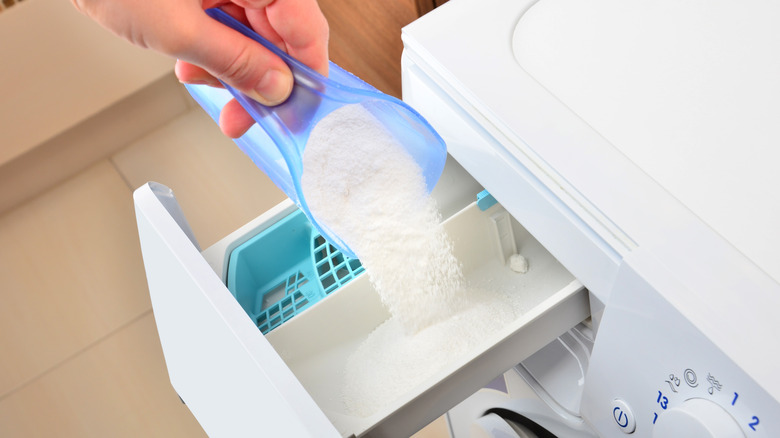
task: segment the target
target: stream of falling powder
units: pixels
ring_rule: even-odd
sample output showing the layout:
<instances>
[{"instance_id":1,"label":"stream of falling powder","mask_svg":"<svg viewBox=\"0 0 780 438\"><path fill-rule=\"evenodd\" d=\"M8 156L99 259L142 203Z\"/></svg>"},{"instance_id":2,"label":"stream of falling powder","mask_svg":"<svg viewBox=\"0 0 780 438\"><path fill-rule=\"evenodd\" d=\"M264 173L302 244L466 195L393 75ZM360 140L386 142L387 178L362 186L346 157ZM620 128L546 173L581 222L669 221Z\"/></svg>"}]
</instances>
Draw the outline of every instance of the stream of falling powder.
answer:
<instances>
[{"instance_id":1,"label":"stream of falling powder","mask_svg":"<svg viewBox=\"0 0 780 438\"><path fill-rule=\"evenodd\" d=\"M446 234L434 201L427 193L425 181L420 167L378 120L360 105L348 105L333 112L315 126L307 143L303 158L302 189L310 210L315 217L337 235L353 250L365 268L372 284L389 310L392 317L376 328L347 360L345 382L342 397L348 412L362 416L372 414L436 373L451 359L470 350L488 335L515 318L515 311L503 298L478 290L464 290L461 268L453 254L452 242Z\"/></svg>"},{"instance_id":2,"label":"stream of falling powder","mask_svg":"<svg viewBox=\"0 0 780 438\"><path fill-rule=\"evenodd\" d=\"M434 201L427 193L425 180L419 165L373 115L357 103L340 108L328 115L315 126L305 148L303 159L302 189L310 210L315 217L337 235L351 248L366 269L372 284L391 313L408 333L414 333L449 314L459 295L462 276L459 263L452 253L452 244L441 223L441 218Z\"/></svg>"}]
</instances>

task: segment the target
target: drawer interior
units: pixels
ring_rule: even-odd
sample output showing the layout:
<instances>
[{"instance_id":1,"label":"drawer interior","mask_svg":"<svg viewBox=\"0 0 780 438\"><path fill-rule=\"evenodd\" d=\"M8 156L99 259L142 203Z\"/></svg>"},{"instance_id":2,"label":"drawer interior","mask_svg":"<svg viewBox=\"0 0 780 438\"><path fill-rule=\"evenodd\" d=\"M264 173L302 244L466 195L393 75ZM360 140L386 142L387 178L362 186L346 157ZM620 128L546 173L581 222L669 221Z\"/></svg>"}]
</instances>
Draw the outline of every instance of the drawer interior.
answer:
<instances>
[{"instance_id":1,"label":"drawer interior","mask_svg":"<svg viewBox=\"0 0 780 438\"><path fill-rule=\"evenodd\" d=\"M483 211L474 203L445 221L468 285L463 307L448 319L412 335L404 333L390 317L366 275L362 275L266 335L267 339L342 435L408 436L442 414L495 377L522 360L588 316L587 290L498 204ZM512 269L506 258L516 251L529 262L525 274Z\"/></svg>"}]
</instances>

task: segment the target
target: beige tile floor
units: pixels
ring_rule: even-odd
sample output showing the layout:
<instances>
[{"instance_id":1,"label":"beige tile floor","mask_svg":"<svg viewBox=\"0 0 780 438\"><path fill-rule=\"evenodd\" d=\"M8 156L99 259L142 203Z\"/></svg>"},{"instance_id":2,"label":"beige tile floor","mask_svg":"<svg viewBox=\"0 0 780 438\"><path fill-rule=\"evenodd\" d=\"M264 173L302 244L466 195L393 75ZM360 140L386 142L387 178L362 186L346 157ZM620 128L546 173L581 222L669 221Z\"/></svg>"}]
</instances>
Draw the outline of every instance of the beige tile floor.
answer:
<instances>
[{"instance_id":1,"label":"beige tile floor","mask_svg":"<svg viewBox=\"0 0 780 438\"><path fill-rule=\"evenodd\" d=\"M136 230L131 191L150 179L172 187L203 248L208 246L283 199L282 193L198 110L193 110L54 188L0 216L0 437L196 437L205 435L186 407L181 403L169 383L148 296ZM446 426L440 418L416 437L446 437Z\"/></svg>"}]
</instances>

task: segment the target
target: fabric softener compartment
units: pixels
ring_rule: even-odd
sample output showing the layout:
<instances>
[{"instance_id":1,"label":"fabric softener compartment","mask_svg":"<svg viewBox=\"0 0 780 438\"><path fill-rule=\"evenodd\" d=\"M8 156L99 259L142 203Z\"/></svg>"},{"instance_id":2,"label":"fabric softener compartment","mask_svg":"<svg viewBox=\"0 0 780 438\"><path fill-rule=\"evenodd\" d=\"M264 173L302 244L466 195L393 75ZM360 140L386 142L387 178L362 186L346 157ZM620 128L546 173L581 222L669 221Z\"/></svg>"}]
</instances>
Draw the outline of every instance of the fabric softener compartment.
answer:
<instances>
[{"instance_id":1,"label":"fabric softener compartment","mask_svg":"<svg viewBox=\"0 0 780 438\"><path fill-rule=\"evenodd\" d=\"M264 335L279 326L351 280L364 271L359 260L346 257L320 235L300 210L297 210L233 250L229 258L226 283L230 291Z\"/></svg>"}]
</instances>

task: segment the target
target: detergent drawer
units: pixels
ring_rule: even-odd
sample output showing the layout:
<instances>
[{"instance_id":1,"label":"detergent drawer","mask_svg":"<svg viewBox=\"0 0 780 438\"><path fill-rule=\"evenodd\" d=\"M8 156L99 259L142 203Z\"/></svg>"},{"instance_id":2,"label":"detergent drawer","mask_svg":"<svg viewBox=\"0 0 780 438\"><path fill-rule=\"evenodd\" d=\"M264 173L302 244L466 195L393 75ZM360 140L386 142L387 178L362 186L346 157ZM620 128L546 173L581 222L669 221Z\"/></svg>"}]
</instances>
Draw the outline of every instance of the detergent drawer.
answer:
<instances>
[{"instance_id":1,"label":"detergent drawer","mask_svg":"<svg viewBox=\"0 0 780 438\"><path fill-rule=\"evenodd\" d=\"M377 334L390 323L388 314L366 275L362 274L265 334L225 285L227 266L232 250L297 211L289 200L267 212L205 251L200 250L169 188L149 182L134 194L142 249L158 329L172 385L211 437L270 436L410 436L492 380L589 316L588 294L582 285L498 204L490 206L472 203L444 221L470 288L474 289L473 302L444 325L432 327L414 335L400 334L377 340ZM528 261L528 270L512 269L507 258L517 252ZM477 311L481 318L463 316Z\"/></svg>"}]
</instances>

